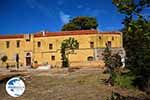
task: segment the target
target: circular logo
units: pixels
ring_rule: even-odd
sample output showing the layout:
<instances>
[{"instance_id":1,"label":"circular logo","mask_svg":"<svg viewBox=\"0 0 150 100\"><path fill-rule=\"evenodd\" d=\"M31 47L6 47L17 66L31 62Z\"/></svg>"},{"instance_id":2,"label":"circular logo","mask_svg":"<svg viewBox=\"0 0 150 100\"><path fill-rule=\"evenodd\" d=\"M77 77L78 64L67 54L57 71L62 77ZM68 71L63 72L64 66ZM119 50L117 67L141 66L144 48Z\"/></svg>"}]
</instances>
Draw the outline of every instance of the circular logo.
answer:
<instances>
[{"instance_id":1,"label":"circular logo","mask_svg":"<svg viewBox=\"0 0 150 100\"><path fill-rule=\"evenodd\" d=\"M7 83L6 84L6 90L9 95L13 97L18 97L22 95L24 93L25 89L25 85L23 81L23 80L20 79L20 77L14 77L10 79L9 79Z\"/></svg>"}]
</instances>

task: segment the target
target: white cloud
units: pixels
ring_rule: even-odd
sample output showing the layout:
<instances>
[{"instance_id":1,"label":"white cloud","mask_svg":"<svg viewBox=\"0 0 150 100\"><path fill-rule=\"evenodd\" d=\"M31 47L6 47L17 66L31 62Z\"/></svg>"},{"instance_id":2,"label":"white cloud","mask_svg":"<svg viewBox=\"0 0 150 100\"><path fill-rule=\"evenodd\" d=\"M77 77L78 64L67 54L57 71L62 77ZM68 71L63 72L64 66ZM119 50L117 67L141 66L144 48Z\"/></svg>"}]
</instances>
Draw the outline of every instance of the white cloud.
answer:
<instances>
[{"instance_id":1,"label":"white cloud","mask_svg":"<svg viewBox=\"0 0 150 100\"><path fill-rule=\"evenodd\" d=\"M79 9L83 8L83 5L78 5L77 8Z\"/></svg>"},{"instance_id":2,"label":"white cloud","mask_svg":"<svg viewBox=\"0 0 150 100\"><path fill-rule=\"evenodd\" d=\"M60 0L58 1L57 2L58 5L63 5L64 2Z\"/></svg>"},{"instance_id":3,"label":"white cloud","mask_svg":"<svg viewBox=\"0 0 150 100\"><path fill-rule=\"evenodd\" d=\"M71 16L72 15L66 14L62 11L59 12L60 18L63 24L65 24L69 22Z\"/></svg>"},{"instance_id":4,"label":"white cloud","mask_svg":"<svg viewBox=\"0 0 150 100\"><path fill-rule=\"evenodd\" d=\"M86 15L95 16L93 17L98 17L99 15L103 15L108 13L109 12L103 9L99 9L91 8L85 8L84 12Z\"/></svg>"},{"instance_id":5,"label":"white cloud","mask_svg":"<svg viewBox=\"0 0 150 100\"><path fill-rule=\"evenodd\" d=\"M89 12L91 9L92 8L87 7L89 8L85 8L85 11Z\"/></svg>"},{"instance_id":6,"label":"white cloud","mask_svg":"<svg viewBox=\"0 0 150 100\"><path fill-rule=\"evenodd\" d=\"M26 0L27 3L30 8L34 8L38 9L40 13L47 15L45 16L50 16L51 14L50 10L51 12L51 9L46 7L45 5L40 3L36 0Z\"/></svg>"},{"instance_id":7,"label":"white cloud","mask_svg":"<svg viewBox=\"0 0 150 100\"><path fill-rule=\"evenodd\" d=\"M26 0L27 3L30 8L35 8L36 0Z\"/></svg>"},{"instance_id":8,"label":"white cloud","mask_svg":"<svg viewBox=\"0 0 150 100\"><path fill-rule=\"evenodd\" d=\"M94 16L98 16L100 13L101 12L97 9L93 9L91 14Z\"/></svg>"}]
</instances>

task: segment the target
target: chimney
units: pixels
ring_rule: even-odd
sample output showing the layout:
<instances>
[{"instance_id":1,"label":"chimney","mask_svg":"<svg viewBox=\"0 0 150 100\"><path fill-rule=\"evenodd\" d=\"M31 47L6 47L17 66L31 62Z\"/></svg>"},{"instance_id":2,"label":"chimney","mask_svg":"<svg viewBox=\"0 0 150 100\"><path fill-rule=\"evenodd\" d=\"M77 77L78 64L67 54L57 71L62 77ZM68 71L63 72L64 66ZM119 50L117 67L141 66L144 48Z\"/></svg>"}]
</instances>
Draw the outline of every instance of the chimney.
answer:
<instances>
[{"instance_id":1,"label":"chimney","mask_svg":"<svg viewBox=\"0 0 150 100\"><path fill-rule=\"evenodd\" d=\"M31 34L25 34L24 37L26 41L30 41L31 37Z\"/></svg>"},{"instance_id":2,"label":"chimney","mask_svg":"<svg viewBox=\"0 0 150 100\"><path fill-rule=\"evenodd\" d=\"M42 32L41 32L44 37L46 33L46 32L44 29Z\"/></svg>"}]
</instances>

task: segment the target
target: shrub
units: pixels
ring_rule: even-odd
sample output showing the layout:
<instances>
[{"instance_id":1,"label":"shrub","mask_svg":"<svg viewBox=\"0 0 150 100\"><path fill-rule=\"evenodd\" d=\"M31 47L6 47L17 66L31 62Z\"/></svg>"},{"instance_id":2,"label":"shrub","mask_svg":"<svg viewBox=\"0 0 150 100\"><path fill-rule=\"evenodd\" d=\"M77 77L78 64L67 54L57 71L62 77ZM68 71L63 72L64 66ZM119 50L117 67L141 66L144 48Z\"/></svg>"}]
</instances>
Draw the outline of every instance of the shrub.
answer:
<instances>
[{"instance_id":1,"label":"shrub","mask_svg":"<svg viewBox=\"0 0 150 100\"><path fill-rule=\"evenodd\" d=\"M35 64L38 64L38 61L34 61Z\"/></svg>"},{"instance_id":2,"label":"shrub","mask_svg":"<svg viewBox=\"0 0 150 100\"><path fill-rule=\"evenodd\" d=\"M102 55L103 55L103 59L105 64L105 67L107 67L107 69L109 72L110 73L114 71L116 69L120 68L122 66L121 57L118 53L114 54L112 54L111 50L106 43L106 47Z\"/></svg>"},{"instance_id":3,"label":"shrub","mask_svg":"<svg viewBox=\"0 0 150 100\"><path fill-rule=\"evenodd\" d=\"M123 88L134 88L133 83L134 78L135 80L135 76L126 74L120 75L122 74L118 74L114 73L112 75L112 79L114 83L114 85L117 85Z\"/></svg>"},{"instance_id":4,"label":"shrub","mask_svg":"<svg viewBox=\"0 0 150 100\"><path fill-rule=\"evenodd\" d=\"M2 62L6 62L8 58L6 55L1 58Z\"/></svg>"}]
</instances>

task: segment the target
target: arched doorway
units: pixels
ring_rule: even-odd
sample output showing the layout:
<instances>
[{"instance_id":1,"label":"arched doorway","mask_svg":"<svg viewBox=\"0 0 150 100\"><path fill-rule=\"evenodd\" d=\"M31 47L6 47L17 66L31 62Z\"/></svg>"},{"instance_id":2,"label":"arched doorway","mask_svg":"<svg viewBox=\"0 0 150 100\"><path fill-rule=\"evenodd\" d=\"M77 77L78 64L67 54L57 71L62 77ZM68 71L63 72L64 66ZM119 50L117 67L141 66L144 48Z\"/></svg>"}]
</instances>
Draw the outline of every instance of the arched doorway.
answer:
<instances>
[{"instance_id":1,"label":"arched doorway","mask_svg":"<svg viewBox=\"0 0 150 100\"><path fill-rule=\"evenodd\" d=\"M26 66L31 66L31 55L32 54L28 53L26 55Z\"/></svg>"}]
</instances>

